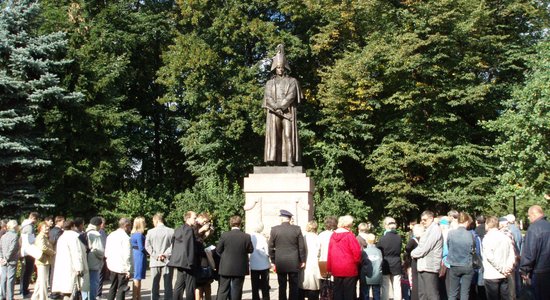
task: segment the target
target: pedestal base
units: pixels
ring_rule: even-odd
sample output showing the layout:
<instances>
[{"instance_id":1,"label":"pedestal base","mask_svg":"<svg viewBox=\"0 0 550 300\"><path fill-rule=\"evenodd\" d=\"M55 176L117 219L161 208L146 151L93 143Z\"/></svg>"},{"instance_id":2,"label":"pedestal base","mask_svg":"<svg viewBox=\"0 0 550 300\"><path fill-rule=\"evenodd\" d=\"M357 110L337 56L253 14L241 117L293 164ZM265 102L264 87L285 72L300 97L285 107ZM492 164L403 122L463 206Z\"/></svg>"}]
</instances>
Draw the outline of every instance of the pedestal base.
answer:
<instances>
[{"instance_id":1,"label":"pedestal base","mask_svg":"<svg viewBox=\"0 0 550 300\"><path fill-rule=\"evenodd\" d=\"M264 234L269 235L271 227L280 224L279 212L282 208L294 214L293 220L294 224L300 226L304 231L308 221L312 220L314 211L313 198L314 184L312 179L306 176L301 167L254 167L254 172L244 179L245 204L244 208L245 212L245 231L250 233L254 231L260 222L264 225Z\"/></svg>"}]
</instances>

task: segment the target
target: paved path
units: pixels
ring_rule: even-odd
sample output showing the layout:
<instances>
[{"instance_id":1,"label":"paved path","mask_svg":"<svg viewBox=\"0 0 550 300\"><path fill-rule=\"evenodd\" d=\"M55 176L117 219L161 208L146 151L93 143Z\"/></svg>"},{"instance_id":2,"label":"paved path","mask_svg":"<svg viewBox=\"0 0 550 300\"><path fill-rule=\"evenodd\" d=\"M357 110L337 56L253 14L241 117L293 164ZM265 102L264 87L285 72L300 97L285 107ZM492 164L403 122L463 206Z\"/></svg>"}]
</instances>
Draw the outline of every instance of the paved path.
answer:
<instances>
[{"instance_id":1,"label":"paved path","mask_svg":"<svg viewBox=\"0 0 550 300\"><path fill-rule=\"evenodd\" d=\"M149 272L147 273L146 279L142 281L142 299L151 299L151 278ZM277 277L275 273L270 273L270 284L271 288L270 293L270 299L278 299L278 288ZM243 300L251 300L252 298L251 285L250 276L246 276L244 285L243 290ZM211 286L212 296L212 300L215 300L218 287L218 282L214 281ZM104 288L104 296L108 293L109 286L107 284ZM126 295L126 299L131 299L131 290ZM162 300L163 291L162 288L163 284L161 279L161 300ZM106 299L105 296L100 299ZM176 276L174 274L174 282Z\"/></svg>"},{"instance_id":2,"label":"paved path","mask_svg":"<svg viewBox=\"0 0 550 300\"><path fill-rule=\"evenodd\" d=\"M146 279L142 281L142 299L151 299L151 279L149 271L147 270ZM270 275L270 284L271 288L270 293L270 299L278 299L278 288L277 278L276 274L272 273ZM251 286L250 276L246 276L243 291L243 300L248 300L252 299ZM215 300L218 287L217 281L214 281L211 286L212 294L212 300ZM106 299L110 285L108 283L104 285L103 293L102 297L98 297L97 299ZM125 299L131 299L132 295L131 288L126 294ZM18 295L19 293L19 284L16 284L15 290L15 294ZM162 291L163 284L161 279L160 287L161 285L161 300L163 300L163 289ZM31 293L34 287L32 284L30 287ZM19 295L14 299L22 299ZM174 282L176 277L174 276Z\"/></svg>"}]
</instances>

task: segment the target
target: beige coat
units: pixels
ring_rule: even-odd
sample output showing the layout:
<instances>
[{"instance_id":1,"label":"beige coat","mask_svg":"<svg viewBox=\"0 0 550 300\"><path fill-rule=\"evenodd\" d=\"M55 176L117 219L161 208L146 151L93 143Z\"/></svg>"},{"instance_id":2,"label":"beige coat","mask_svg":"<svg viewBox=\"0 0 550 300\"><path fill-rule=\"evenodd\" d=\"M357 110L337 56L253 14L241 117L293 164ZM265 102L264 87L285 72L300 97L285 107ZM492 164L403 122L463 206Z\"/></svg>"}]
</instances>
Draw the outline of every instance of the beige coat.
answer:
<instances>
[{"instance_id":1,"label":"beige coat","mask_svg":"<svg viewBox=\"0 0 550 300\"><path fill-rule=\"evenodd\" d=\"M38 265L50 265L55 255L55 252L47 236L42 232L40 233L39 233L35 240L35 246L42 251L42 255L39 259L35 260L35 264Z\"/></svg>"},{"instance_id":2,"label":"beige coat","mask_svg":"<svg viewBox=\"0 0 550 300\"><path fill-rule=\"evenodd\" d=\"M307 290L320 290L320 282L321 276L319 266L319 257L321 244L319 238L316 234L311 232L307 232L304 236L305 241L307 249L307 256L306 265L304 269L300 272L300 288Z\"/></svg>"},{"instance_id":3,"label":"beige coat","mask_svg":"<svg viewBox=\"0 0 550 300\"><path fill-rule=\"evenodd\" d=\"M81 291L89 291L89 273L87 261L86 249L83 243L78 238L78 233L72 230L66 230L59 238L57 244L56 264L55 264L52 288L52 292L57 292L65 294L71 294L78 278ZM83 276L77 276L79 271Z\"/></svg>"}]
</instances>

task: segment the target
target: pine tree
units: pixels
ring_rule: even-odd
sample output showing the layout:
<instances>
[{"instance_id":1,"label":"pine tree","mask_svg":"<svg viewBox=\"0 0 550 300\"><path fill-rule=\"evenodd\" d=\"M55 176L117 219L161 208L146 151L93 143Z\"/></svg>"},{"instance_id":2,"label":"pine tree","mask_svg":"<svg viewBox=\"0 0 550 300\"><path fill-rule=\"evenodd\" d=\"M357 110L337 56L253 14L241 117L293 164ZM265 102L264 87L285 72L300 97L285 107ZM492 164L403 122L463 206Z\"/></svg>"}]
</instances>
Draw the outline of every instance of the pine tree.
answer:
<instances>
[{"instance_id":1,"label":"pine tree","mask_svg":"<svg viewBox=\"0 0 550 300\"><path fill-rule=\"evenodd\" d=\"M57 73L69 62L63 58L67 43L64 34L60 32L44 35L36 35L37 21L40 9L36 1L26 0L5 4L0 14L0 147L0 206L6 215L10 215L45 201L41 193L40 180L43 176L46 168L51 162L45 146L55 140L55 136L49 136L46 131L45 116L58 110L58 106L63 103L78 101L81 95L69 93L61 87Z\"/></svg>"}]
</instances>

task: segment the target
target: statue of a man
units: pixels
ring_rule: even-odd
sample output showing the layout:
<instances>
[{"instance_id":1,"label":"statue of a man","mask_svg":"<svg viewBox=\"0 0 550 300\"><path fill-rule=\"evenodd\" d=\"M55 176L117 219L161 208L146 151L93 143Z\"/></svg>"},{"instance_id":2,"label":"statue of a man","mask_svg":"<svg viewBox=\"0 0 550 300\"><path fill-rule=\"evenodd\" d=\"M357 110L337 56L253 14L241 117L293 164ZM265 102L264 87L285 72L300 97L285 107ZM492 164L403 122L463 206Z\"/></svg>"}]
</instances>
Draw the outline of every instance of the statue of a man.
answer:
<instances>
[{"instance_id":1,"label":"statue of a man","mask_svg":"<svg viewBox=\"0 0 550 300\"><path fill-rule=\"evenodd\" d=\"M288 76L290 69L284 53L284 45L277 45L277 53L273 58L271 70L275 74L266 84L263 106L267 110L264 161L269 165L277 165L286 164L291 167L300 162L300 152L298 139L297 118L297 105L303 97L299 83L295 78Z\"/></svg>"}]
</instances>

